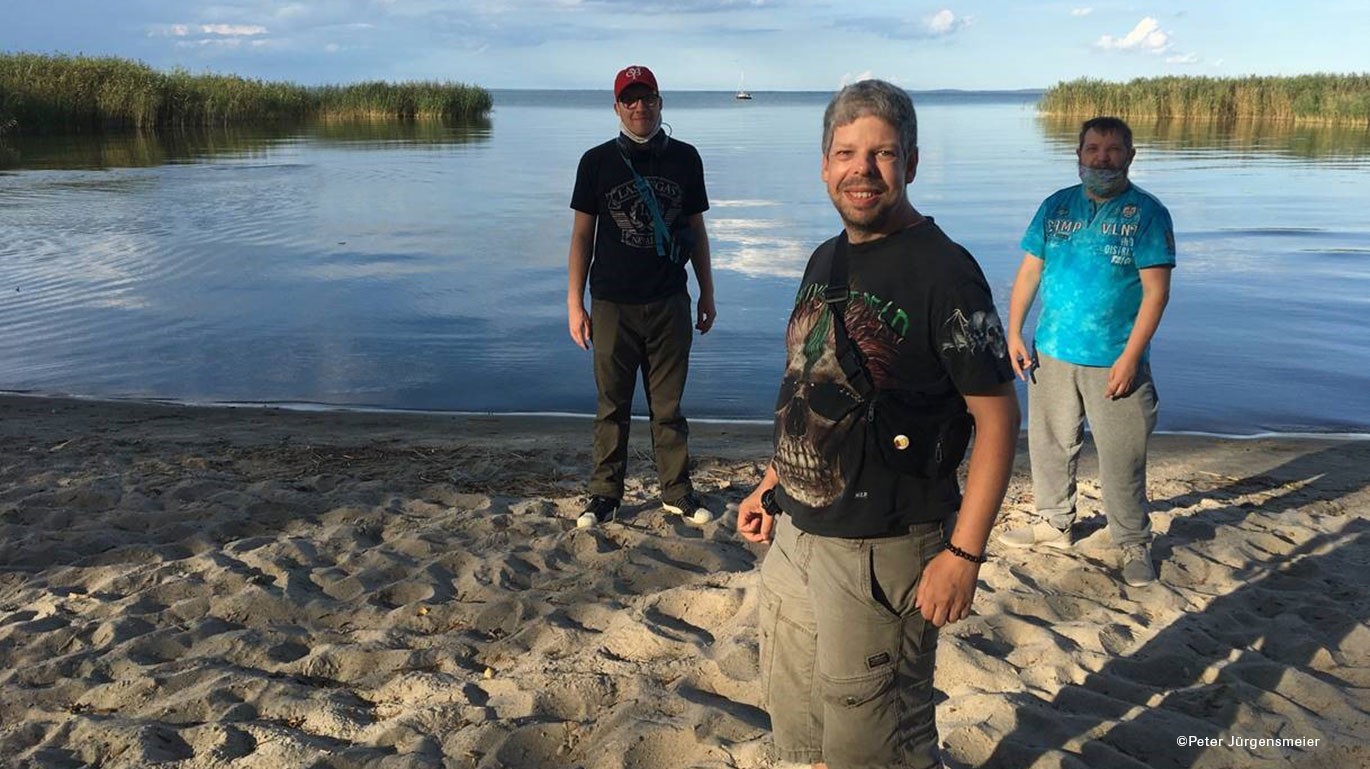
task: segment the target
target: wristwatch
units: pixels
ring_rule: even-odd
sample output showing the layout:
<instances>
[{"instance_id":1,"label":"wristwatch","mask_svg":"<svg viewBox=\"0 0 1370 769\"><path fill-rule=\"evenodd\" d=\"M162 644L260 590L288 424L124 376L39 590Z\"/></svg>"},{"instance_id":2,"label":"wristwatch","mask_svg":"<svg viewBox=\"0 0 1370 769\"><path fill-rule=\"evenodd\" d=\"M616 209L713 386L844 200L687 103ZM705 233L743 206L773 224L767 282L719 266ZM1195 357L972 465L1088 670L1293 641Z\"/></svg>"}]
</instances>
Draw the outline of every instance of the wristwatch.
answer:
<instances>
[{"instance_id":1,"label":"wristwatch","mask_svg":"<svg viewBox=\"0 0 1370 769\"><path fill-rule=\"evenodd\" d=\"M760 501L763 511L767 514L772 516L781 514L783 511L775 499L775 492L774 487L766 490L761 494Z\"/></svg>"}]
</instances>

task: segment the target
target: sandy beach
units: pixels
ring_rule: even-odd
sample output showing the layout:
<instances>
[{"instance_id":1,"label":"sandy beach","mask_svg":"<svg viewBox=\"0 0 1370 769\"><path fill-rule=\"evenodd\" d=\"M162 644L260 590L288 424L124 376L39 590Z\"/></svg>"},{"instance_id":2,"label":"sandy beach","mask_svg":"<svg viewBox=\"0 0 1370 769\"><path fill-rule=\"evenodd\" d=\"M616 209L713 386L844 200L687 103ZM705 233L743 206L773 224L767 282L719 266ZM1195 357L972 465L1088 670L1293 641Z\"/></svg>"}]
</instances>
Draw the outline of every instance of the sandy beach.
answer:
<instances>
[{"instance_id":1,"label":"sandy beach","mask_svg":"<svg viewBox=\"0 0 1370 769\"><path fill-rule=\"evenodd\" d=\"M0 401L0 767L62 767L583 767L587 769L770 768L768 717L758 707L756 572L765 549L741 541L728 518L699 530L667 518L658 507L645 423L635 425L629 490L619 523L578 531L573 522L589 460L588 419L285 411L1 396ZM992 544L972 617L943 631L937 673L939 727L949 767L1363 767L1370 756L1370 441L1281 438L1243 440L1161 435L1154 441L1150 486L1161 582L1141 589L1122 585L1104 525L1091 455L1081 463L1084 542L1076 551L1008 551ZM696 487L721 507L750 491L769 452L769 427L695 424ZM1023 524L1032 508L1024 448L998 526Z\"/></svg>"}]
</instances>

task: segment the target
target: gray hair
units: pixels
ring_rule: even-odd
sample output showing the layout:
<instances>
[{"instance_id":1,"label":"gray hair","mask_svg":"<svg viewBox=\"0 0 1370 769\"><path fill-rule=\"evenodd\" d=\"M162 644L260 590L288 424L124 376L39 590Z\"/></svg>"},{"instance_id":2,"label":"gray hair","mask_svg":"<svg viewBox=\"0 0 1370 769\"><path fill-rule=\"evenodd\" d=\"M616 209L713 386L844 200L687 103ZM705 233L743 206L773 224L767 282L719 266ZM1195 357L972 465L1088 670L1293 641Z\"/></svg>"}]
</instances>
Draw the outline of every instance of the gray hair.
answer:
<instances>
[{"instance_id":1,"label":"gray hair","mask_svg":"<svg viewBox=\"0 0 1370 769\"><path fill-rule=\"evenodd\" d=\"M870 79L848 85L840 90L829 103L824 115L822 143L822 150L825 157L830 150L834 131L837 127L849 124L862 117L875 116L894 126L900 136L905 158L910 157L917 148L917 118L912 100L908 93L897 86L882 80Z\"/></svg>"}]
</instances>

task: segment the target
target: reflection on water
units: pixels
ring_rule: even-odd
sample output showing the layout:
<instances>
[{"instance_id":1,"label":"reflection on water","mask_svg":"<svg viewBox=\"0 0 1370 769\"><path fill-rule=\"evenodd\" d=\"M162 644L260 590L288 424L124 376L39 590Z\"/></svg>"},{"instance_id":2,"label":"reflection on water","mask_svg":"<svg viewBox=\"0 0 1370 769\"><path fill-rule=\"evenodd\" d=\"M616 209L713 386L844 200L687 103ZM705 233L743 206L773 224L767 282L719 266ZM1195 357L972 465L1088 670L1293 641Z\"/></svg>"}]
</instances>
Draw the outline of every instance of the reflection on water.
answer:
<instances>
[{"instance_id":1,"label":"reflection on water","mask_svg":"<svg viewBox=\"0 0 1370 769\"><path fill-rule=\"evenodd\" d=\"M172 163L211 159L219 156L262 157L275 139L270 133L232 129L220 130L155 133L134 131L50 136L17 136L0 139L0 169L56 170L153 167Z\"/></svg>"},{"instance_id":2,"label":"reflection on water","mask_svg":"<svg viewBox=\"0 0 1370 769\"><path fill-rule=\"evenodd\" d=\"M1370 126L1341 124L1296 124L1290 121L1241 121L1230 123L1190 120L1151 120L1143 118L1128 123L1134 132L1134 143L1171 151L1213 151L1236 155L1249 154L1284 156L1310 160L1360 158L1370 156ZM1043 115L1038 118L1045 136L1055 145L1077 146L1082 119L1074 116Z\"/></svg>"},{"instance_id":3,"label":"reflection on water","mask_svg":"<svg viewBox=\"0 0 1370 769\"><path fill-rule=\"evenodd\" d=\"M413 121L401 123L390 121L327 121L313 124L294 138L304 139L356 149L384 148L400 144L419 146L438 146L487 141L491 136L492 124L488 117L483 116L458 123L431 121Z\"/></svg>"},{"instance_id":4,"label":"reflection on water","mask_svg":"<svg viewBox=\"0 0 1370 769\"><path fill-rule=\"evenodd\" d=\"M469 411L595 411L590 355L571 344L565 322L566 251L572 216L568 203L580 154L617 131L611 94L599 92L498 92L490 119L468 124L323 123L267 129L20 139L0 159L0 389L212 401L270 401ZM1172 299L1154 346L1153 363L1163 400L1161 428L1245 433L1267 430L1370 430L1370 338L1363 329L1370 314L1370 229L1365 218L1370 153L1365 133L1343 127L1175 124L1137 126L1140 151L1133 178L1164 201L1174 215L1180 252ZM766 418L783 364L783 331L808 254L840 226L819 176L821 118L830 94L766 94L741 103L730 93L667 94L665 115L674 135L697 146L703 160L711 205L708 221L719 314L714 330L694 343L685 407L691 417ZM1046 194L1075 182L1075 122L1039 119L1031 94L918 94L921 162L909 195L980 262L1005 318L1023 229Z\"/></svg>"},{"instance_id":5,"label":"reflection on water","mask_svg":"<svg viewBox=\"0 0 1370 769\"><path fill-rule=\"evenodd\" d=\"M379 149L397 145L440 146L485 141L491 136L490 118L484 116L465 122L426 121L320 121L306 124L175 130L156 132L123 131L94 134L0 137L0 170L14 169L59 170L151 167L177 163L264 159L277 144L303 141L354 149Z\"/></svg>"}]
</instances>

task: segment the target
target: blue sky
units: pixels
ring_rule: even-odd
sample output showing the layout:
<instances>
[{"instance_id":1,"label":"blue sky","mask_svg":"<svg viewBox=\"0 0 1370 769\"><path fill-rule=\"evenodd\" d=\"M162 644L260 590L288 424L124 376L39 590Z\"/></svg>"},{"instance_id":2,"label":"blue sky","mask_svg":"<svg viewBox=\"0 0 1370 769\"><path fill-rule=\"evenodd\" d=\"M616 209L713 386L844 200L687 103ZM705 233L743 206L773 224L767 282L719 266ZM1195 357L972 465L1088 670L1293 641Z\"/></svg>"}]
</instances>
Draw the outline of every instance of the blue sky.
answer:
<instances>
[{"instance_id":1,"label":"blue sky","mask_svg":"<svg viewBox=\"0 0 1370 769\"><path fill-rule=\"evenodd\" d=\"M1207 0L1189 3L1166 0L1076 0L1072 2L869 0L860 3L831 0L318 0L309 3L256 0L3 0L0 49L132 57L160 68L181 67L314 84L369 79L451 79L497 88L608 88L615 70L628 63L646 63L656 71L664 89L735 89L741 71L750 90L832 89L863 74L885 77L909 88L1034 88L1082 76L1116 79L1167 74L1235 75L1370 71L1370 3L1365 0Z\"/></svg>"}]
</instances>

